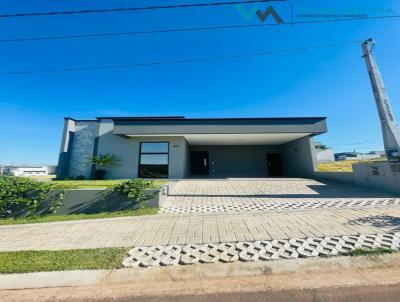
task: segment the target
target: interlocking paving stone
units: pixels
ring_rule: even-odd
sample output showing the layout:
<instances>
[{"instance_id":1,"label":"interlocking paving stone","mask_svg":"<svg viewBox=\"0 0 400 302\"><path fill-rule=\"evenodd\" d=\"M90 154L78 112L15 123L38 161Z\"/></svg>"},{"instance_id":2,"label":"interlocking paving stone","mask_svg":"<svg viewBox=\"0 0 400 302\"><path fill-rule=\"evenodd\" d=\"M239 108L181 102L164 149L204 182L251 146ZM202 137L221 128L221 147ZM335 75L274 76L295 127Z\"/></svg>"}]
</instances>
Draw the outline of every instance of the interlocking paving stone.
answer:
<instances>
[{"instance_id":1,"label":"interlocking paving stone","mask_svg":"<svg viewBox=\"0 0 400 302\"><path fill-rule=\"evenodd\" d=\"M274 240L256 241L250 241L231 243L178 245L168 246L136 247L130 250L128 255L123 261L123 266L128 267L140 267L197 264L202 263L231 262L240 261L244 262L255 261L267 261L279 259L304 258L311 257L336 255L356 249L360 248L369 249L380 247L397 250L400 250L400 232L395 233L386 233L363 235L324 237L319 237L299 239Z\"/></svg>"},{"instance_id":2,"label":"interlocking paving stone","mask_svg":"<svg viewBox=\"0 0 400 302\"><path fill-rule=\"evenodd\" d=\"M270 180L182 181L172 192L175 196L168 196L167 207L188 208L195 206L218 206L222 209L239 205L239 211L226 212L222 211L193 213L161 214L150 216L87 220L21 225L0 226L0 251L37 250L53 250L110 247L153 246L165 246L230 242L247 242L271 240L287 240L291 238L306 238L396 232L400 232L400 209L397 198L381 193L348 185L334 184L311 180L299 179L268 179ZM221 258L230 261L240 257L227 250ZM283 206L283 209L254 211L247 210L263 206L278 207ZM203 256L203 261L215 261L213 257ZM242 258L252 257L242 252ZM168 253L162 257L169 259Z\"/></svg>"},{"instance_id":3,"label":"interlocking paving stone","mask_svg":"<svg viewBox=\"0 0 400 302\"><path fill-rule=\"evenodd\" d=\"M358 200L360 199L352 200L324 200L301 202L277 202L261 203L246 205L239 204L235 205L204 205L181 207L161 207L159 213L180 214L212 213L225 212L229 213L246 212L265 212L281 210L301 210L310 209L333 208L356 208L371 207L400 206L400 198L392 198L390 199L366 199Z\"/></svg>"},{"instance_id":4,"label":"interlocking paving stone","mask_svg":"<svg viewBox=\"0 0 400 302\"><path fill-rule=\"evenodd\" d=\"M207 206L231 206L240 205L243 207L247 205L263 204L271 202L283 202L287 201L296 202L316 202L326 200L353 200L357 199L361 201L368 199L391 198L391 195L369 189L363 188L348 184L344 184L330 181L320 181L308 179L294 178L286 179L278 178L258 179L232 179L180 180L170 187L169 194L165 201L163 206L169 208L173 207L178 208L184 207Z\"/></svg>"},{"instance_id":5,"label":"interlocking paving stone","mask_svg":"<svg viewBox=\"0 0 400 302\"><path fill-rule=\"evenodd\" d=\"M348 235L396 232L400 232L400 207L384 207L380 208L315 209L307 211L290 211L262 213L231 213L199 215L182 214L176 215L162 215L89 220L19 225L0 226L0 251L35 250L52 250L86 248L172 245L199 244L226 242L248 241Z\"/></svg>"}]
</instances>

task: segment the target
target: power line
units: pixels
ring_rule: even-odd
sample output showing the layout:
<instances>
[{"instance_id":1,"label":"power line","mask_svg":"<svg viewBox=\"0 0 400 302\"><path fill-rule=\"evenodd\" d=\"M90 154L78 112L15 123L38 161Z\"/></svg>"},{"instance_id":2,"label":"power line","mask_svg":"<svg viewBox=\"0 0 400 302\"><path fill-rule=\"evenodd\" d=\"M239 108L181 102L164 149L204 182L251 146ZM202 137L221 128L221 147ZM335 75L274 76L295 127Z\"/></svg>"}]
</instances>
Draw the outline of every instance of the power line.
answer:
<instances>
[{"instance_id":1,"label":"power line","mask_svg":"<svg viewBox=\"0 0 400 302\"><path fill-rule=\"evenodd\" d=\"M362 141L350 143L346 143L332 144L335 146L351 146L367 144L372 143L379 141L382 141L382 138L379 138L370 140L364 141Z\"/></svg>"},{"instance_id":2,"label":"power line","mask_svg":"<svg viewBox=\"0 0 400 302\"><path fill-rule=\"evenodd\" d=\"M284 49L272 51L265 51L241 54L234 55L228 56L218 56L202 58L185 59L165 61L158 61L145 63L127 64L105 65L94 66L88 67L76 67L64 68L46 69L26 70L16 71L10 71L0 72L0 75L23 74L45 73L62 72L74 72L78 71L101 70L112 69L131 68L162 65L179 64L191 63L206 62L250 57L270 55L282 53L287 53L303 51L315 49L341 46L354 44L358 44L362 42L362 39L357 41L343 42L338 43L324 44L298 48Z\"/></svg>"},{"instance_id":3,"label":"power line","mask_svg":"<svg viewBox=\"0 0 400 302\"><path fill-rule=\"evenodd\" d=\"M100 13L123 12L130 12L152 10L167 9L186 8L199 7L220 6L240 4L264 3L267 2L282 2L286 0L244 0L240 1L219 2L203 3L179 4L174 5L158 6L132 7L121 8L101 9L72 10L68 11L62 11L40 12L19 13L9 14L4 14L0 15L0 18L30 17L54 16L57 15L70 15L83 14Z\"/></svg>"},{"instance_id":4,"label":"power line","mask_svg":"<svg viewBox=\"0 0 400 302\"><path fill-rule=\"evenodd\" d=\"M217 30L232 29L260 28L272 26L287 25L294 25L323 23L342 22L366 20L394 18L400 18L400 15L392 15L390 16L360 17L354 18L349 18L325 20L303 21L296 22L274 23L258 24L236 25L211 26L205 27L179 28L166 29L162 29L139 31L120 32L104 33L82 34L71 35L28 37L4 39L0 39L0 43L15 42L43 41L46 40L55 40L87 38L119 36L130 36L152 34L173 33L197 31Z\"/></svg>"}]
</instances>

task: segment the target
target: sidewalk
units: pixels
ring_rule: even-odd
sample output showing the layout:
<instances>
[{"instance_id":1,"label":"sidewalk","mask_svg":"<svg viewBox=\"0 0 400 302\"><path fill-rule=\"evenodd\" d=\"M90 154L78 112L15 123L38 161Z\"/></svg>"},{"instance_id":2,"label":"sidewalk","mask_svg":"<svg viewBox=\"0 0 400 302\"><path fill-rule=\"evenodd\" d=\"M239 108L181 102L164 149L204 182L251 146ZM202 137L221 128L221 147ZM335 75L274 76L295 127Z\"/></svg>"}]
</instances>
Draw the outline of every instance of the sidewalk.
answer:
<instances>
[{"instance_id":1,"label":"sidewalk","mask_svg":"<svg viewBox=\"0 0 400 302\"><path fill-rule=\"evenodd\" d=\"M52 250L115 247L150 246L182 244L199 244L227 242L317 237L344 235L369 234L399 232L400 228L400 209L396 207L379 208L333 209L276 211L265 213L215 214L190 215L186 214L145 216L47 223L0 226L0 251L37 250Z\"/></svg>"},{"instance_id":2,"label":"sidewalk","mask_svg":"<svg viewBox=\"0 0 400 302\"><path fill-rule=\"evenodd\" d=\"M144 269L126 269L110 271L82 271L22 274L18 275L0 275L0 300L4 302L17 301L43 302L48 301L148 301L189 301L187 294L198 298L193 301L207 300L214 301L217 295L236 298L245 296L261 301L312 301L315 296L324 293L344 294L356 297L362 295L377 298L377 294L387 298L379 301L397 301L400 281L400 255L384 255L375 257L348 257L318 258L298 260L286 260L267 262L220 264L210 264L187 266L155 267ZM277 300L264 300L273 297ZM286 296L285 300L278 299ZM330 301L344 301L339 299ZM352 301L357 299L345 300Z\"/></svg>"}]
</instances>

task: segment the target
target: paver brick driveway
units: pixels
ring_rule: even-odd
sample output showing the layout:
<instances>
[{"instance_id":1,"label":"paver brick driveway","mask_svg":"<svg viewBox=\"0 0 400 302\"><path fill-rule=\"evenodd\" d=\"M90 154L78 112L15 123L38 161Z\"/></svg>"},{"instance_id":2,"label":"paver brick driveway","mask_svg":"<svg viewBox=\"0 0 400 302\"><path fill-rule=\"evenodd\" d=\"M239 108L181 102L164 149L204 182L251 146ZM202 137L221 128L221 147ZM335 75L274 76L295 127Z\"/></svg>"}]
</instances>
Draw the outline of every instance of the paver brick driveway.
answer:
<instances>
[{"instance_id":1,"label":"paver brick driveway","mask_svg":"<svg viewBox=\"0 0 400 302\"><path fill-rule=\"evenodd\" d=\"M263 205L267 203L288 203L293 205L277 211L272 208L266 212L260 211L229 213L218 211L210 214L201 210L197 213L184 213L160 214L153 216L132 217L34 224L28 225L0 226L0 251L13 250L49 250L121 246L125 247L201 243L210 243L244 241L298 238L396 232L400 232L400 198L378 192L342 184L300 179L272 179L268 180L244 180L212 181L186 180L179 183L172 189L165 206L176 208L199 205L222 206L249 204ZM293 203L299 205L307 202L323 206L315 208L294 207ZM340 202L336 207L325 207L324 202L332 202Z\"/></svg>"},{"instance_id":2,"label":"paver brick driveway","mask_svg":"<svg viewBox=\"0 0 400 302\"><path fill-rule=\"evenodd\" d=\"M280 178L270 179L261 179L216 179L208 180L200 179L177 181L170 189L169 196L163 206L166 207L178 207L222 205L243 205L260 204L274 202L316 202L326 200L346 200L386 198L391 197L390 195L380 192L346 184L329 181L319 181L308 179L284 179Z\"/></svg>"}]
</instances>

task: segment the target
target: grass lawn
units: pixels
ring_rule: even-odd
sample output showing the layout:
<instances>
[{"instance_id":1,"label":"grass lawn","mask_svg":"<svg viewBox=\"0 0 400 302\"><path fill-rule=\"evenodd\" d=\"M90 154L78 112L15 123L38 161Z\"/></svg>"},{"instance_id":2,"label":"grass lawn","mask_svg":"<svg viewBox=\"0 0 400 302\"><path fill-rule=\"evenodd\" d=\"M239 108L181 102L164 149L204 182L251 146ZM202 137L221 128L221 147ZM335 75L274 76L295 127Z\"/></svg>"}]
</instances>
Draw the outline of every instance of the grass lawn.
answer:
<instances>
[{"instance_id":1,"label":"grass lawn","mask_svg":"<svg viewBox=\"0 0 400 302\"><path fill-rule=\"evenodd\" d=\"M340 254L342 255L347 256L370 256L386 254L398 253L398 251L392 249L381 247L377 247L379 248L369 249L360 249L362 248L357 249L344 253Z\"/></svg>"},{"instance_id":2,"label":"grass lawn","mask_svg":"<svg viewBox=\"0 0 400 302\"><path fill-rule=\"evenodd\" d=\"M322 172L352 172L352 164L358 163L362 163L380 161L384 161L382 160L365 160L367 161L357 160L352 161L348 160L350 161L340 161L329 163L319 163L318 166L318 170Z\"/></svg>"},{"instance_id":3,"label":"grass lawn","mask_svg":"<svg viewBox=\"0 0 400 302\"><path fill-rule=\"evenodd\" d=\"M50 181L51 184L57 187L65 189L71 189L94 188L110 188L116 185L128 180L129 179L122 179L118 180L56 180ZM154 180L154 183L157 187L168 182L165 180Z\"/></svg>"},{"instance_id":4,"label":"grass lawn","mask_svg":"<svg viewBox=\"0 0 400 302\"><path fill-rule=\"evenodd\" d=\"M123 259L127 253L128 248L101 248L99 249L82 249L72 250L50 251L28 251L6 252L0 252L0 273L21 273L47 271L76 270L95 269L113 269L120 268Z\"/></svg>"},{"instance_id":5,"label":"grass lawn","mask_svg":"<svg viewBox=\"0 0 400 302\"><path fill-rule=\"evenodd\" d=\"M95 214L83 214L51 215L42 216L24 217L13 219L15 218L0 219L0 225L26 224L33 223L40 223L49 222L64 221L79 220L88 219L111 218L120 217L135 216L150 215L154 215L158 213L159 208L144 208L142 209L133 210L110 212L106 212Z\"/></svg>"}]
</instances>

